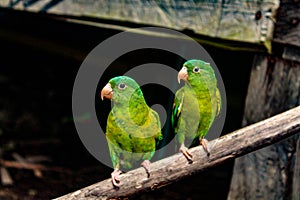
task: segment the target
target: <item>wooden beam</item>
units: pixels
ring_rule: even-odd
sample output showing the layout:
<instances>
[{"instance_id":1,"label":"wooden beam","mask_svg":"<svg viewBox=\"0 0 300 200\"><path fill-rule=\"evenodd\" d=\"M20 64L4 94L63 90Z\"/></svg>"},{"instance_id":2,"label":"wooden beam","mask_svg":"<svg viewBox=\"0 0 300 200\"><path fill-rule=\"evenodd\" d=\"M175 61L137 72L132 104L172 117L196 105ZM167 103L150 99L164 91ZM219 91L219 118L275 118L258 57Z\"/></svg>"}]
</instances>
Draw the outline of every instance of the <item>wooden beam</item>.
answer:
<instances>
[{"instance_id":1,"label":"wooden beam","mask_svg":"<svg viewBox=\"0 0 300 200\"><path fill-rule=\"evenodd\" d=\"M279 6L279 0L258 1L254 0L242 1L224 1L220 0L212 1L159 1L155 0L143 1L123 1L119 0L115 1L73 0L74 1L61 0L43 0L35 1L1 0L0 7L31 12L53 14L63 16L89 18L93 21L98 20L112 20L116 23L125 22L129 22L135 25L163 26L167 28L171 28L179 31L188 30L200 35L232 41L237 41L261 45L264 45L268 50L270 47L274 24L273 18Z\"/></svg>"},{"instance_id":2,"label":"wooden beam","mask_svg":"<svg viewBox=\"0 0 300 200\"><path fill-rule=\"evenodd\" d=\"M81 198L91 199L105 199L127 197L132 196L147 191L154 190L177 181L183 178L194 174L224 162L254 151L260 148L270 145L290 136L300 132L300 106L283 113L233 132L210 142L211 153L208 158L201 145L191 149L190 152L193 156L194 162L190 165L182 154L176 154L167 158L158 161L151 164L151 175L149 179L143 168L139 168L120 175L120 188L116 189L112 186L111 179L108 179L84 188L61 197L56 200L83 199Z\"/></svg>"}]
</instances>

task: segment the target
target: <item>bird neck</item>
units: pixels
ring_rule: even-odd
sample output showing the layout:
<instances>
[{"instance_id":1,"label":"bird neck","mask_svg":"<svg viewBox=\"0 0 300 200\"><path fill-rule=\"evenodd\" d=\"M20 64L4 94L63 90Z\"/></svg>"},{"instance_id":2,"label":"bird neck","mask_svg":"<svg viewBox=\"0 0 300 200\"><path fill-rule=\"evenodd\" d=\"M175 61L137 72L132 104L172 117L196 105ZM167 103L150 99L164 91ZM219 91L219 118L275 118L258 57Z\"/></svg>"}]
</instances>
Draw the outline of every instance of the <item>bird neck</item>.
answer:
<instances>
[{"instance_id":1,"label":"bird neck","mask_svg":"<svg viewBox=\"0 0 300 200\"><path fill-rule=\"evenodd\" d=\"M129 112L130 116L137 125L143 125L148 117L149 113L149 108L145 101L143 96L139 95L133 95L131 99L130 100L129 105L131 105L129 108Z\"/></svg>"},{"instance_id":2,"label":"bird neck","mask_svg":"<svg viewBox=\"0 0 300 200\"><path fill-rule=\"evenodd\" d=\"M210 96L211 94L212 92L213 94L214 88L210 86L212 85L207 84L207 82L203 82L199 83L200 82L196 83L199 85L185 84L184 88L185 86L185 91L193 93L193 95L194 95L198 98L205 98L206 96Z\"/></svg>"},{"instance_id":3,"label":"bird neck","mask_svg":"<svg viewBox=\"0 0 300 200\"><path fill-rule=\"evenodd\" d=\"M116 104L113 109L114 110L114 114L119 116L119 118L127 119L131 119L135 124L140 126L144 124L146 121L148 117L150 108L149 108L144 99L143 94L139 91L135 91L131 96L127 102L123 102L120 104Z\"/></svg>"}]
</instances>

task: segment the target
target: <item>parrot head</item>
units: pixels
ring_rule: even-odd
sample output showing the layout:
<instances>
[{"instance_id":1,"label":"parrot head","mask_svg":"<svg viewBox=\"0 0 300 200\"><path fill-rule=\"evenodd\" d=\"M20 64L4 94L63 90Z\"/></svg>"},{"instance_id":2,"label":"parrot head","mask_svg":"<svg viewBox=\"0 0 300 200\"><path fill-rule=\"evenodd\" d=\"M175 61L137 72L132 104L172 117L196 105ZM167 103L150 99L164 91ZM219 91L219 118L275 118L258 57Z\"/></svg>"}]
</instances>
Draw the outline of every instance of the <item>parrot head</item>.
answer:
<instances>
[{"instance_id":1,"label":"parrot head","mask_svg":"<svg viewBox=\"0 0 300 200\"><path fill-rule=\"evenodd\" d=\"M109 80L109 81L102 90L101 93L101 97L102 101L105 98L112 100L116 103L120 103L124 102L128 103L132 97L134 97L138 96L143 99L143 95L138 84L137 85L136 81L129 77L125 76L118 76Z\"/></svg>"},{"instance_id":2,"label":"parrot head","mask_svg":"<svg viewBox=\"0 0 300 200\"><path fill-rule=\"evenodd\" d=\"M216 79L215 78L215 74L213 69L210 64L201 60L189 60L184 63L182 69L179 71L178 76L178 81L180 84L180 80L184 80L187 84L193 86L197 84L201 81L207 82L207 81Z\"/></svg>"}]
</instances>

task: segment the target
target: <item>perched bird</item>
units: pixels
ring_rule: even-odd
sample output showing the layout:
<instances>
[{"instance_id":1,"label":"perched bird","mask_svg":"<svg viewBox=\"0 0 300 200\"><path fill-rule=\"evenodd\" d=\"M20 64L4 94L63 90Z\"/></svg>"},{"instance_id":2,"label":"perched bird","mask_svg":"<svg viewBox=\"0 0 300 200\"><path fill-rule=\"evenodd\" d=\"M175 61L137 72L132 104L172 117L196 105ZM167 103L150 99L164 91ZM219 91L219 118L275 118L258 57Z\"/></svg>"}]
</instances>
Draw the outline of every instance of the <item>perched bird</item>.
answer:
<instances>
[{"instance_id":1,"label":"perched bird","mask_svg":"<svg viewBox=\"0 0 300 200\"><path fill-rule=\"evenodd\" d=\"M107 119L106 136L107 141L114 170L111 175L113 185L118 187L120 181L119 181L118 176L122 173L121 169L131 169L141 164L145 169L149 178L150 174L150 160L154 154L158 143L162 138L160 119L157 113L146 104L142 91L136 81L129 77L125 76L119 76L109 80L106 86L101 90L101 99L106 98L113 100L113 105Z\"/></svg>"},{"instance_id":2,"label":"perched bird","mask_svg":"<svg viewBox=\"0 0 300 200\"><path fill-rule=\"evenodd\" d=\"M178 81L183 80L185 81L185 85L176 92L173 106L172 121L179 146L179 151L182 152L189 162L192 162L192 156L188 151L188 149L185 144L190 144L188 147L194 146L200 143L209 155L210 151L207 144L207 140L204 138L208 132L216 116L219 115L221 108L221 98L219 90L217 87L217 80L213 69L210 64L201 60L189 60L183 64L182 68L178 74Z\"/></svg>"}]
</instances>

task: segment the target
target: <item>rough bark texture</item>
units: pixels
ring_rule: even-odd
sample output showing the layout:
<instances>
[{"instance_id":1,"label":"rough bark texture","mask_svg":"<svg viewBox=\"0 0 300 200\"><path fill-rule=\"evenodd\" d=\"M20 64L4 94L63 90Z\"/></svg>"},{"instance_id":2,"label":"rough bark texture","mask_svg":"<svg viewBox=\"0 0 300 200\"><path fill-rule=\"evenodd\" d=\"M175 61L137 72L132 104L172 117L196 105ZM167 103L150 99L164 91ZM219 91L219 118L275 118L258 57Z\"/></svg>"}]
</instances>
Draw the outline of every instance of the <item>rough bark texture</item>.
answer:
<instances>
[{"instance_id":1,"label":"rough bark texture","mask_svg":"<svg viewBox=\"0 0 300 200\"><path fill-rule=\"evenodd\" d=\"M292 199L299 199L300 197L300 140L298 140L297 145L295 165L295 168L293 182L292 195Z\"/></svg>"},{"instance_id":2,"label":"rough bark texture","mask_svg":"<svg viewBox=\"0 0 300 200\"><path fill-rule=\"evenodd\" d=\"M262 199L297 199L292 197L292 193L299 194L299 167L299 158L295 156L300 153L297 150L297 141L299 144L299 134L279 143L265 148L235 160L234 172L228 199ZM243 123L244 126L251 124L269 117L285 110L289 109L298 105L300 101L300 65L290 61L285 61L274 57L256 56L252 70L245 108Z\"/></svg>"},{"instance_id":3,"label":"rough bark texture","mask_svg":"<svg viewBox=\"0 0 300 200\"><path fill-rule=\"evenodd\" d=\"M300 1L298 0L281 0L280 7L278 10L276 26L274 32L274 41L283 44L293 45L299 47L300 47L300 33L299 35L300 29Z\"/></svg>"},{"instance_id":4,"label":"rough bark texture","mask_svg":"<svg viewBox=\"0 0 300 200\"><path fill-rule=\"evenodd\" d=\"M218 139L211 141L209 144L211 151L209 158L201 146L190 149L194 162L190 165L182 154L176 154L167 158L158 161L151 164L151 175L149 179L143 168L139 168L128 172L120 176L121 183L119 190L112 187L111 178L58 198L57 200L76 199L106 199L113 198L128 197L142 192L156 189L172 183L195 173L237 157L274 143L300 132L300 107L298 107L280 114L276 116L228 134Z\"/></svg>"}]
</instances>

